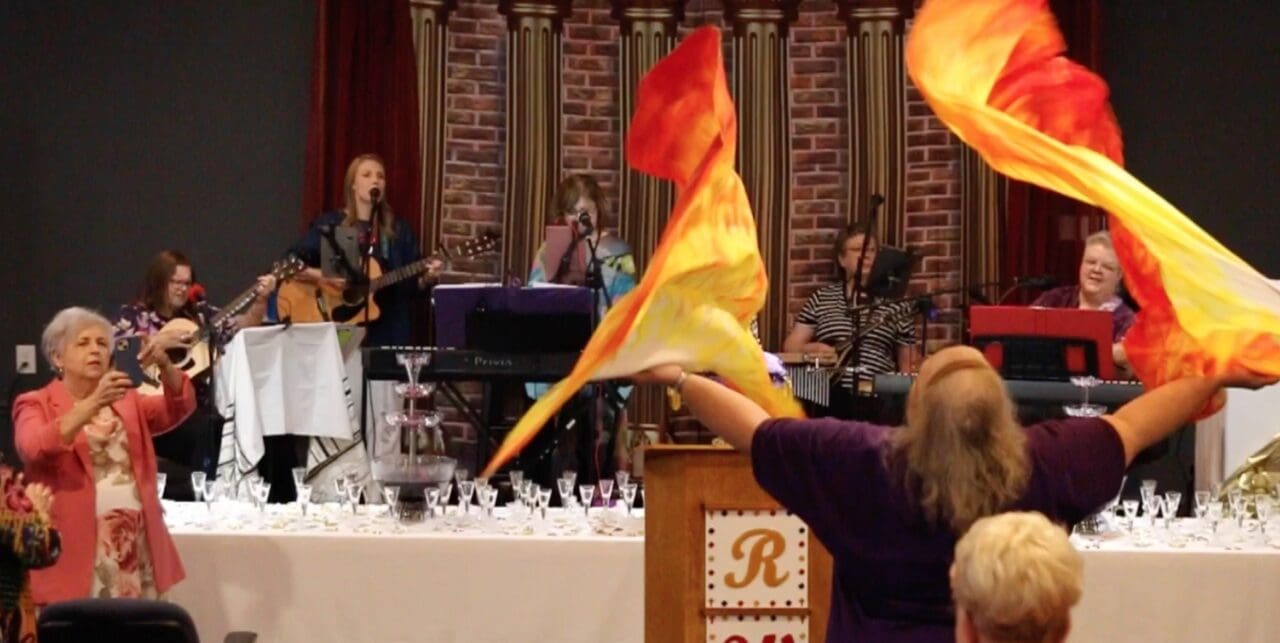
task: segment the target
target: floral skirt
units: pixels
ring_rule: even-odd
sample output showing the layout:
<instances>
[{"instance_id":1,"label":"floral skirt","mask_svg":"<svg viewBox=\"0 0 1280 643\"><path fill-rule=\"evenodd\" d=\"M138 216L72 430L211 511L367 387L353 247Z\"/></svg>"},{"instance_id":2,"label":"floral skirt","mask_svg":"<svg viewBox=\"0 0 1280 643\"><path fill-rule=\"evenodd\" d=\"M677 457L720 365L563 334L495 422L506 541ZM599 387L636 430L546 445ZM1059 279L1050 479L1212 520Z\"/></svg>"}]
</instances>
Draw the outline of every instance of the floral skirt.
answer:
<instances>
[{"instance_id":1,"label":"floral skirt","mask_svg":"<svg viewBox=\"0 0 1280 643\"><path fill-rule=\"evenodd\" d=\"M155 580L145 536L145 527L141 511L129 509L114 509L98 517L97 542L91 596L99 598L161 598L156 590Z\"/></svg>"}]
</instances>

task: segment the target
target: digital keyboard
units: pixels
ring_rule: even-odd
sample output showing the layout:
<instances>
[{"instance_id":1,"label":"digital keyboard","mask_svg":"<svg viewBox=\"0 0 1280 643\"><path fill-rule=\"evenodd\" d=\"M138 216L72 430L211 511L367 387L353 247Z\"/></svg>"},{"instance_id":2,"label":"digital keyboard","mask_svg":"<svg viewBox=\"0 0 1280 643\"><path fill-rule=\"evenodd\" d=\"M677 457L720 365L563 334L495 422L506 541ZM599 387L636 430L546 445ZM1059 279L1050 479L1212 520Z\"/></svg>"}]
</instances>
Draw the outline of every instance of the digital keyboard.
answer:
<instances>
[{"instance_id":1,"label":"digital keyboard","mask_svg":"<svg viewBox=\"0 0 1280 643\"><path fill-rule=\"evenodd\" d=\"M390 346L363 348L363 365L368 379L407 381L406 369L396 361L396 353L425 352L433 355L421 372L422 379L436 381L504 380L539 381L555 381L569 374L581 353L500 353L467 349L438 348L417 346Z\"/></svg>"},{"instance_id":2,"label":"digital keyboard","mask_svg":"<svg viewBox=\"0 0 1280 643\"><path fill-rule=\"evenodd\" d=\"M1077 403L1082 401L1084 390L1066 381L1020 380L1005 380L1007 389L1016 403ZM1089 391L1089 402L1115 408L1133 399L1145 390L1139 381L1105 381ZM915 379L914 375L894 373L874 376L872 388L874 394L886 397L905 396Z\"/></svg>"}]
</instances>

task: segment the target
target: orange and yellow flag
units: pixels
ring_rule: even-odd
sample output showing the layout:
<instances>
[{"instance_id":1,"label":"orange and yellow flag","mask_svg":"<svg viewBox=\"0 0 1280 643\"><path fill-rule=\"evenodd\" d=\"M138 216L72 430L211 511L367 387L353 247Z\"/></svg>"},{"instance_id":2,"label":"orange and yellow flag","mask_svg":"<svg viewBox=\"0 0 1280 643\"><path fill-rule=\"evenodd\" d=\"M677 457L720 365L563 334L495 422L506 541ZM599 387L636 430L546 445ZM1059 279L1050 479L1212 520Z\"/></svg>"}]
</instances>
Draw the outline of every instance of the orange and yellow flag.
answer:
<instances>
[{"instance_id":1,"label":"orange and yellow flag","mask_svg":"<svg viewBox=\"0 0 1280 643\"><path fill-rule=\"evenodd\" d=\"M1062 56L1066 45L1045 0L928 0L914 21L906 52L910 77L939 118L999 172L1105 209L1127 285L1142 309L1123 343L1136 374L1149 387L1188 375L1212 375L1237 365L1263 374L1280 375L1280 289L1122 168L1120 132L1107 100L1108 88L1101 78Z\"/></svg>"},{"instance_id":2,"label":"orange and yellow flag","mask_svg":"<svg viewBox=\"0 0 1280 643\"><path fill-rule=\"evenodd\" d=\"M734 169L736 118L724 75L719 30L709 26L695 31L641 80L627 143L627 162L633 168L674 182L677 200L661 239L638 286L608 310L571 373L534 404L513 429L485 469L489 476L516 454L557 411L589 381L624 377L658 365L678 362L690 370L715 373L776 416L801 416L800 406L789 393L772 385L761 352L749 331L749 322L764 304L768 282L759 250L753 216L742 184Z\"/></svg>"}]
</instances>

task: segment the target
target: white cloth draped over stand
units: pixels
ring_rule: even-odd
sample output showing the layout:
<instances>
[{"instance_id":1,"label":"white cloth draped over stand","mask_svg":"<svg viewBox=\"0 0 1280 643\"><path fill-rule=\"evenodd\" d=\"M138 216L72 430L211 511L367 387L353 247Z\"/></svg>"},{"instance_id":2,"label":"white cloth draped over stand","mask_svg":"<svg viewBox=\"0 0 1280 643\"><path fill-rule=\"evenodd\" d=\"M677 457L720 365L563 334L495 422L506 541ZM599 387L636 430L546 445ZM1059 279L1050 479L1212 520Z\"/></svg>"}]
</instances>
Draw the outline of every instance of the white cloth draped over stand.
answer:
<instances>
[{"instance_id":1,"label":"white cloth draped over stand","mask_svg":"<svg viewBox=\"0 0 1280 643\"><path fill-rule=\"evenodd\" d=\"M362 477L368 476L368 462L360 439L348 369L354 360L358 382L360 356L358 347L363 331L328 323L250 328L240 331L227 346L215 369L215 400L219 413L226 419L220 448L218 476L223 479L239 479L255 468L265 453L264 437L284 435L312 436L307 461L309 481L325 468L340 462L345 473L349 468ZM317 489L318 495L327 492L328 485Z\"/></svg>"}]
</instances>

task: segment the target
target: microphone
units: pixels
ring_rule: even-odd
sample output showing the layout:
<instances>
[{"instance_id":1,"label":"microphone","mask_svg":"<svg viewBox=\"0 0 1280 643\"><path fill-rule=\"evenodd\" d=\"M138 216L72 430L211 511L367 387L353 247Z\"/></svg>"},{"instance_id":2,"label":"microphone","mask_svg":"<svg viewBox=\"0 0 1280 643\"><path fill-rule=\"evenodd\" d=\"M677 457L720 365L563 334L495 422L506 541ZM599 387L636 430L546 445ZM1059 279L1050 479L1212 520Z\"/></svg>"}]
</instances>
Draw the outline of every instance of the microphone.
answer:
<instances>
[{"instance_id":1,"label":"microphone","mask_svg":"<svg viewBox=\"0 0 1280 643\"><path fill-rule=\"evenodd\" d=\"M978 285L973 285L966 292L971 300L983 305L991 305L991 301L989 299L984 293L982 288Z\"/></svg>"},{"instance_id":2,"label":"microphone","mask_svg":"<svg viewBox=\"0 0 1280 643\"><path fill-rule=\"evenodd\" d=\"M583 234L589 234L593 231L593 227L589 212L585 211L581 211L577 214L576 221L578 226L582 233Z\"/></svg>"},{"instance_id":3,"label":"microphone","mask_svg":"<svg viewBox=\"0 0 1280 643\"><path fill-rule=\"evenodd\" d=\"M372 205L370 221L369 244L368 252L371 257L374 251L373 248L378 242L378 234L382 204L382 194L380 189L376 185L370 189L369 194Z\"/></svg>"},{"instance_id":4,"label":"microphone","mask_svg":"<svg viewBox=\"0 0 1280 643\"><path fill-rule=\"evenodd\" d=\"M205 289L202 284L194 283L189 287L187 299L189 303L194 304L206 301L206 294Z\"/></svg>"},{"instance_id":5,"label":"microphone","mask_svg":"<svg viewBox=\"0 0 1280 643\"><path fill-rule=\"evenodd\" d=\"M1019 286L1040 289L1046 289L1054 287L1058 284L1057 279L1051 275L1046 275L1026 276L1022 276L1015 278L1015 283Z\"/></svg>"}]
</instances>

